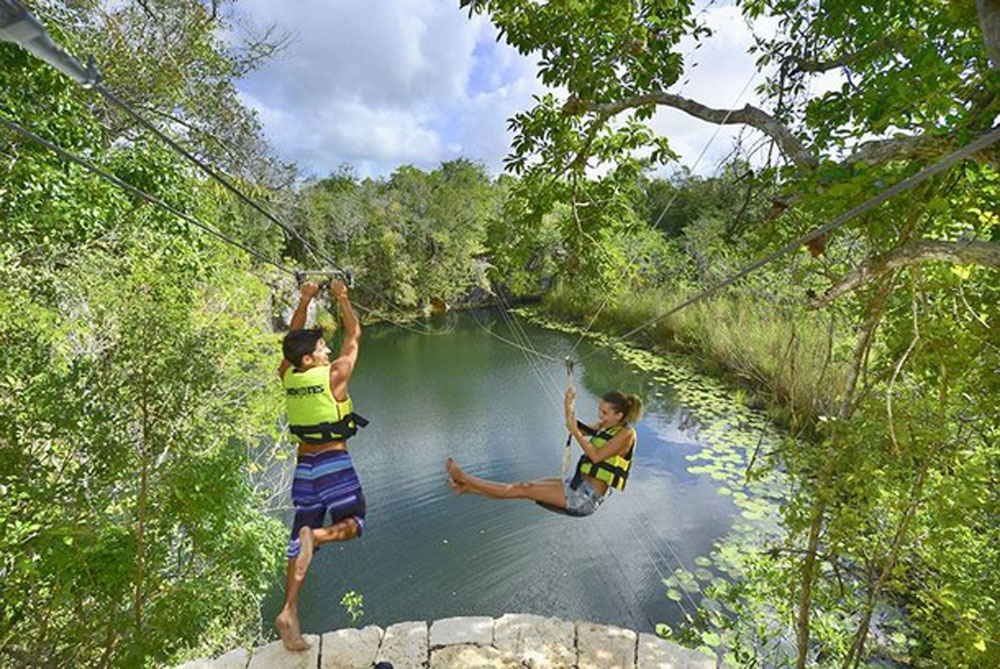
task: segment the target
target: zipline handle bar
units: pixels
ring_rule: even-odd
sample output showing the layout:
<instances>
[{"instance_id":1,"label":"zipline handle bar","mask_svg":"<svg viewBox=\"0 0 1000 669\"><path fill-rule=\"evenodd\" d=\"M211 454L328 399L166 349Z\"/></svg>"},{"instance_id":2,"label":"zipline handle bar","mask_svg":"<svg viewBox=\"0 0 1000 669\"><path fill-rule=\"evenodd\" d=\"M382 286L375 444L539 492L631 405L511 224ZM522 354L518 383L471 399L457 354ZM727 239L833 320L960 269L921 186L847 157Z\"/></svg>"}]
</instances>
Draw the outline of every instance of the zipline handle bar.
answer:
<instances>
[{"instance_id":1,"label":"zipline handle bar","mask_svg":"<svg viewBox=\"0 0 1000 669\"><path fill-rule=\"evenodd\" d=\"M348 288L353 289L355 286L355 279L354 272L349 269L323 269L319 270L295 270L295 276L297 281L300 285L312 276L317 276L326 277L326 280L319 282L319 288L326 289L329 287L331 278L338 278L344 281Z\"/></svg>"}]
</instances>

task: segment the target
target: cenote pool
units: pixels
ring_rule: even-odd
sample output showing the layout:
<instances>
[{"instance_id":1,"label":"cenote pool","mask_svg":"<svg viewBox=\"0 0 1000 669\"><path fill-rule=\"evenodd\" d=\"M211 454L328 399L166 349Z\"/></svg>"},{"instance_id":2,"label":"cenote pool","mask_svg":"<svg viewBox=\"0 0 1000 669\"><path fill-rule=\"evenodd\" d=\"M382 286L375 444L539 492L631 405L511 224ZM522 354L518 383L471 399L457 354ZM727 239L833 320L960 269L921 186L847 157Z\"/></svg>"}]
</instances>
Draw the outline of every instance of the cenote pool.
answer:
<instances>
[{"instance_id":1,"label":"cenote pool","mask_svg":"<svg viewBox=\"0 0 1000 669\"><path fill-rule=\"evenodd\" d=\"M740 575L722 570L718 542L731 533L774 523L757 499L777 491L744 486L743 473L755 445L772 436L764 420L741 407L728 407L724 389L673 361L665 368L643 363L642 353L602 347L577 367L577 416L592 421L600 393L613 388L639 393L648 409L638 428L639 444L627 491L613 494L595 515L581 519L566 518L524 501L495 501L473 496L455 497L447 487L444 461L450 454L471 474L503 481L559 475L565 431L555 386L565 384L565 368L549 361L538 371L522 352L486 332L513 339L503 315L493 310L449 314L439 322L425 324L435 335L389 326L367 327L351 389L357 411L372 421L351 443L351 452L368 500L367 532L361 540L324 546L315 558L299 602L303 631L316 633L352 624L340 601L351 589L364 596L364 617L356 624L388 625L398 621L523 612L606 623L651 632L657 623L674 623L701 601L703 587L713 579ZM577 336L531 324L518 320L536 349L560 359L572 350ZM262 611L267 626L280 608L282 583L277 582ZM587 356L596 344L584 338L573 357ZM550 392L542 389L540 371Z\"/></svg>"}]
</instances>

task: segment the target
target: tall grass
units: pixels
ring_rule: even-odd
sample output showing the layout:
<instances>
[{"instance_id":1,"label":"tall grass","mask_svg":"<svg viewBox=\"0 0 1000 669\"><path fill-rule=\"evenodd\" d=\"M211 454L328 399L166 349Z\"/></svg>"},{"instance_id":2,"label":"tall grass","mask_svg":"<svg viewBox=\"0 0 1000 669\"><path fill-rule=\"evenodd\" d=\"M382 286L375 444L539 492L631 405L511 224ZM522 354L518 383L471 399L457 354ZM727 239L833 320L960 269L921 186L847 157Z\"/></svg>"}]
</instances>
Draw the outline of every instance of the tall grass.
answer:
<instances>
[{"instance_id":1,"label":"tall grass","mask_svg":"<svg viewBox=\"0 0 1000 669\"><path fill-rule=\"evenodd\" d=\"M634 343L692 354L706 370L735 377L745 383L779 419L788 422L810 421L830 412L844 384L847 368L832 355L831 347L837 335L832 331L828 316L780 306L747 292L732 292L694 304L669 317L658 320L629 338ZM561 285L550 291L542 302L543 309L556 318L587 325L596 312L601 311L591 328L613 335L620 335L650 322L694 293L694 289L648 289L611 298L602 310L603 297L585 296Z\"/></svg>"}]
</instances>

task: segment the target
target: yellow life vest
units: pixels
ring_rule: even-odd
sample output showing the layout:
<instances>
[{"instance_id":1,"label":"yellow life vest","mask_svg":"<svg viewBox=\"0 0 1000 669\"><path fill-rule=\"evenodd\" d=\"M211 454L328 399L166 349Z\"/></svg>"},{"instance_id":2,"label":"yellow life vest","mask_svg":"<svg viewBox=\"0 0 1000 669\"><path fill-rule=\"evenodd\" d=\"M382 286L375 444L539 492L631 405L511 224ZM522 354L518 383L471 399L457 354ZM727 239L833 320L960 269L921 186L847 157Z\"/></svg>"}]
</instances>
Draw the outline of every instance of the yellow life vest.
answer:
<instances>
[{"instance_id":1,"label":"yellow life vest","mask_svg":"<svg viewBox=\"0 0 1000 669\"><path fill-rule=\"evenodd\" d=\"M580 457L570 488L576 489L581 481L581 475L589 476L605 482L611 487L620 490L624 490L630 471L631 464L636 444L633 437L633 443L624 455L616 455L595 463L585 454ZM621 423L597 432L582 424L578 423L582 430L590 436L589 442L596 448L601 448L610 440L624 429L635 430L627 423Z\"/></svg>"},{"instance_id":2,"label":"yellow life vest","mask_svg":"<svg viewBox=\"0 0 1000 669\"><path fill-rule=\"evenodd\" d=\"M315 445L333 441L346 441L357 432L358 427L365 427L369 422L353 412L353 403L349 394L344 401L339 401L333 396L330 385L330 365L323 365L300 371L293 368L285 372L282 382L286 397L286 410L290 431L299 443Z\"/></svg>"}]
</instances>

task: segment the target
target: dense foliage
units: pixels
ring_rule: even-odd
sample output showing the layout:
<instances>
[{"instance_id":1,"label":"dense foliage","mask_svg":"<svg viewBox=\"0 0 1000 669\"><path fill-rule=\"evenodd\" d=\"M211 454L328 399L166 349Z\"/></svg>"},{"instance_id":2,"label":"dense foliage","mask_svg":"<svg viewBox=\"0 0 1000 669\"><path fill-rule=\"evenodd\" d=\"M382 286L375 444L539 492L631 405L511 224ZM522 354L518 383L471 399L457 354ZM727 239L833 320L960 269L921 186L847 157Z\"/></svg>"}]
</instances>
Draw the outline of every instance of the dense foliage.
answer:
<instances>
[{"instance_id":1,"label":"dense foliage","mask_svg":"<svg viewBox=\"0 0 1000 669\"><path fill-rule=\"evenodd\" d=\"M264 329L269 288L240 251L223 246L174 217L72 167L41 148L6 133L0 137L0 222L0 284L0 556L0 664L7 666L140 666L163 662L194 646L223 649L260 634L259 600L279 566L284 530L268 514L262 470L276 452L276 399L270 382L275 337ZM276 237L190 173L181 161L57 73L11 45L0 45L0 83L4 115L221 229L251 239L267 252L277 252ZM34 9L50 18L57 37L72 49L116 54L141 69L158 70L166 29L184 48L178 68L193 77L148 78L142 99L196 124L214 112L184 108L209 83L232 95L229 55L216 41L201 2L164 5L161 24L132 7L46 3ZM124 60L105 72L112 87L131 76ZM152 43L135 53L127 45L142 39Z\"/></svg>"}]
</instances>

